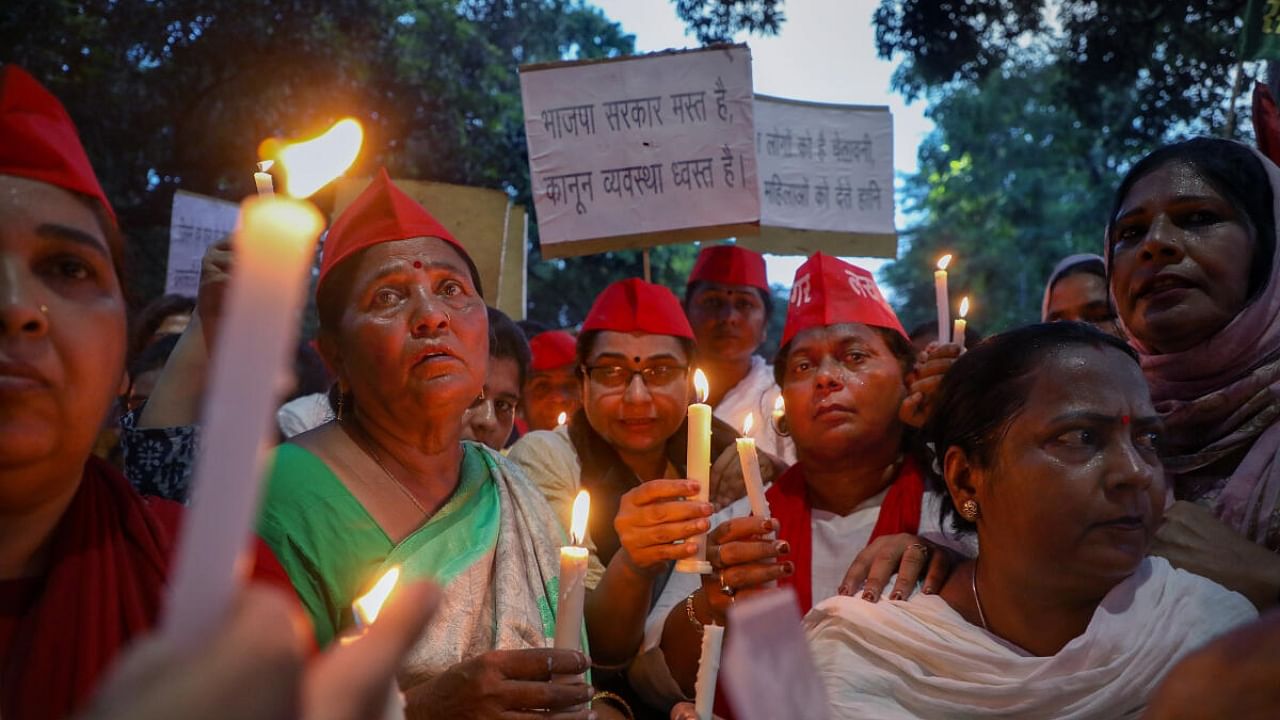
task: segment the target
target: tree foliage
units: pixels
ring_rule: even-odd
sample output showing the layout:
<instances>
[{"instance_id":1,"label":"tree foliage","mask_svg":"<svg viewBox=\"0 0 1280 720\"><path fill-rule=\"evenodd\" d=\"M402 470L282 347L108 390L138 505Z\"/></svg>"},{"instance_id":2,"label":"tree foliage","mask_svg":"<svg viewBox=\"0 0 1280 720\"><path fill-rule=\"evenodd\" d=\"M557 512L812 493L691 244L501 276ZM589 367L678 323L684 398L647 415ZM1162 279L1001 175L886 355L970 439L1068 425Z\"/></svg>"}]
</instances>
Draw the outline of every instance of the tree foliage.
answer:
<instances>
[{"instance_id":1,"label":"tree foliage","mask_svg":"<svg viewBox=\"0 0 1280 720\"><path fill-rule=\"evenodd\" d=\"M915 322L932 317L932 265L938 254L953 250L957 255L952 287L971 290L978 302L974 326L993 331L1038 319L1043 281L1056 260L1072 252L1099 252L1112 189L1130 163L1167 141L1191 134L1223 133L1237 67L1238 19L1246 0L882 0L874 18L880 56L901 60L893 85L909 97L926 97L936 129L919 151L920 172L907 181L906 202L914 220L904 237L907 252L884 272L899 298L905 300L904 321ZM1236 116L1248 118L1247 95L1236 100ZM1244 64L1244 77L1261 72L1258 64ZM1237 122L1238 135L1248 135L1248 123Z\"/></svg>"},{"instance_id":2,"label":"tree foliage","mask_svg":"<svg viewBox=\"0 0 1280 720\"><path fill-rule=\"evenodd\" d=\"M674 0L678 17L702 44L730 42L734 36L741 32L761 35L777 33L785 19L783 11L784 0Z\"/></svg>"}]
</instances>

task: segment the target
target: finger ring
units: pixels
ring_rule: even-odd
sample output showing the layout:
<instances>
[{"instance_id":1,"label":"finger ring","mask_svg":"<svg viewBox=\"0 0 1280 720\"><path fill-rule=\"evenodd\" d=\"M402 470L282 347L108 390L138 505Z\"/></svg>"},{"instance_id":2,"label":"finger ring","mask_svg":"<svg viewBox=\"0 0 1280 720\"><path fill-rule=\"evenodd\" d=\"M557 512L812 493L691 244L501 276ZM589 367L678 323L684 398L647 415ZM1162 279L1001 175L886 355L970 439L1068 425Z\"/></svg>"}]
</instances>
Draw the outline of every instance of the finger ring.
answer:
<instances>
[{"instance_id":1,"label":"finger ring","mask_svg":"<svg viewBox=\"0 0 1280 720\"><path fill-rule=\"evenodd\" d=\"M929 555L932 550L926 545L922 543L913 543L908 546L907 550L914 549L918 549L926 559Z\"/></svg>"},{"instance_id":2,"label":"finger ring","mask_svg":"<svg viewBox=\"0 0 1280 720\"><path fill-rule=\"evenodd\" d=\"M724 578L723 573L721 573L720 577L721 585L721 589L722 593L731 598L735 595L735 589L727 584Z\"/></svg>"}]
</instances>

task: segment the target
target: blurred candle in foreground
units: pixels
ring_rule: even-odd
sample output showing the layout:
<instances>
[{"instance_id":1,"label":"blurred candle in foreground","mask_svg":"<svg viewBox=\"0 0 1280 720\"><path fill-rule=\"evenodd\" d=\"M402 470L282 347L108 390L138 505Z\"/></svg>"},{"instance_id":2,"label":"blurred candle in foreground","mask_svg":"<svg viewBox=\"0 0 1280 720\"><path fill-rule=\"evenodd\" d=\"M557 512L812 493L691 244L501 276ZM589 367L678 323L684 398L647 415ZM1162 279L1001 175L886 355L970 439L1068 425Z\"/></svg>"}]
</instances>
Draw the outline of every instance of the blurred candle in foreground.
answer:
<instances>
[{"instance_id":1,"label":"blurred candle in foreground","mask_svg":"<svg viewBox=\"0 0 1280 720\"><path fill-rule=\"evenodd\" d=\"M710 448L712 408L704 403L709 395L709 383L701 368L694 372L694 381L698 402L688 407L688 445L686 474L688 479L699 482L699 489L696 500L703 503L709 502L710 468ZM706 560L706 533L697 536L698 548L696 556L678 560L675 569L680 572L699 574L710 574L713 567Z\"/></svg>"},{"instance_id":2,"label":"blurred candle in foreground","mask_svg":"<svg viewBox=\"0 0 1280 720\"><path fill-rule=\"evenodd\" d=\"M257 163L257 167L258 171L254 173L254 179L257 192L258 195L274 195L274 190L273 179L269 172L275 161L268 160Z\"/></svg>"},{"instance_id":3,"label":"blurred candle in foreground","mask_svg":"<svg viewBox=\"0 0 1280 720\"><path fill-rule=\"evenodd\" d=\"M966 317L969 310L969 297L963 297L959 307L958 316L954 322L952 337L953 342L959 344L961 350L965 349L965 334L967 326L967 322Z\"/></svg>"},{"instance_id":4,"label":"blurred candle in foreground","mask_svg":"<svg viewBox=\"0 0 1280 720\"><path fill-rule=\"evenodd\" d=\"M356 599L351 607L357 631L362 635L376 619L382 607L397 583L400 573L400 566L393 566L383 575L369 592ZM405 700L397 681L393 676L384 705L382 720L405 720ZM345 642L351 642L358 638L358 634L355 638L346 639Z\"/></svg>"},{"instance_id":5,"label":"blurred candle in foreground","mask_svg":"<svg viewBox=\"0 0 1280 720\"><path fill-rule=\"evenodd\" d=\"M756 448L755 440L749 436L753 423L753 415L748 412L743 425L743 437L736 439L737 449L747 494L753 515L762 518L769 518L769 509L765 496Z\"/></svg>"},{"instance_id":6,"label":"blurred candle in foreground","mask_svg":"<svg viewBox=\"0 0 1280 720\"><path fill-rule=\"evenodd\" d=\"M937 340L941 344L951 342L948 333L951 329L950 324L950 313L947 269L952 259L952 254L945 254L937 262L937 269L935 273L935 295L937 311Z\"/></svg>"},{"instance_id":7,"label":"blurred candle in foreground","mask_svg":"<svg viewBox=\"0 0 1280 720\"><path fill-rule=\"evenodd\" d=\"M226 615L250 565L253 529L267 449L275 440L274 415L279 403L280 377L291 364L316 242L325 225L323 214L303 199L342 173L354 160L360 148L360 127L354 120L344 120L319 138L284 148L294 160L282 161L288 195L255 196L244 201L234 239L236 264L229 283L202 418L202 441L194 472L194 486L178 544L162 628L178 649L193 651L210 639ZM324 175L310 176L308 168Z\"/></svg>"},{"instance_id":8,"label":"blurred candle in foreground","mask_svg":"<svg viewBox=\"0 0 1280 720\"><path fill-rule=\"evenodd\" d=\"M721 653L725 628L720 625L704 625L699 663L695 683L695 709L699 720L712 720L718 673L720 667Z\"/></svg>"}]
</instances>

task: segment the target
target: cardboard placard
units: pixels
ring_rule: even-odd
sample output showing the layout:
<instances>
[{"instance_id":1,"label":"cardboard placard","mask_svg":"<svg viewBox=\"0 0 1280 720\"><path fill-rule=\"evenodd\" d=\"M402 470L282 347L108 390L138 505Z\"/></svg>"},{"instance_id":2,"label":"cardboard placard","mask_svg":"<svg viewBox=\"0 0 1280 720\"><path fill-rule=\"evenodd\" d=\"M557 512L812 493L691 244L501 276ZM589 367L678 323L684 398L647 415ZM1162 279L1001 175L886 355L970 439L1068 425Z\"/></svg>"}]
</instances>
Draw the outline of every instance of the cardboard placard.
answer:
<instances>
[{"instance_id":1,"label":"cardboard placard","mask_svg":"<svg viewBox=\"0 0 1280 720\"><path fill-rule=\"evenodd\" d=\"M198 293L202 259L209 246L228 236L235 228L238 222L240 206L235 203L178 189L173 198L165 289L165 293L194 297Z\"/></svg>"}]
</instances>

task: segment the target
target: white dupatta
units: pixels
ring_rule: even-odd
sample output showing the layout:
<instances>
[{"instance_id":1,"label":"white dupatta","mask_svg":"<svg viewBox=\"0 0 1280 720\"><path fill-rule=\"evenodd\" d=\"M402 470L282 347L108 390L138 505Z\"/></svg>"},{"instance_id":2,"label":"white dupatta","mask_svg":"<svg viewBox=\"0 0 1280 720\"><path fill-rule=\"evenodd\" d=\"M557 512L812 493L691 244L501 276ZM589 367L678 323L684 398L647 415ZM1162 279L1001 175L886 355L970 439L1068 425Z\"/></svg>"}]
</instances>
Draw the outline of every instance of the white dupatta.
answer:
<instances>
[{"instance_id":1,"label":"white dupatta","mask_svg":"<svg viewBox=\"0 0 1280 720\"><path fill-rule=\"evenodd\" d=\"M1054 657L1035 657L967 622L938 596L917 594L908 601L869 603L856 598L836 596L818 605L805 619L807 634L836 718L1058 718L1137 718L1159 681L1179 658L1217 635L1258 616L1253 606L1241 596L1199 576L1173 568L1162 558L1148 557L1136 572L1106 595L1084 634L1071 641Z\"/></svg>"}]
</instances>

